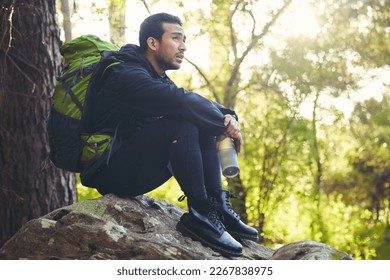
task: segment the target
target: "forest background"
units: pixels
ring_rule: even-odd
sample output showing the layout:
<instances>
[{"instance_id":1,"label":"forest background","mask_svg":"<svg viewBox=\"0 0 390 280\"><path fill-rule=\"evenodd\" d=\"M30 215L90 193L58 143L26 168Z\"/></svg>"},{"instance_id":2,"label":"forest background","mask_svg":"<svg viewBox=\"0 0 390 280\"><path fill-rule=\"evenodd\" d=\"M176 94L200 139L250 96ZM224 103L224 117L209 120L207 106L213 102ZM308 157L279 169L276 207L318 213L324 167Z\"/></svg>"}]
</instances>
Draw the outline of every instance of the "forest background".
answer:
<instances>
[{"instance_id":1,"label":"forest background","mask_svg":"<svg viewBox=\"0 0 390 280\"><path fill-rule=\"evenodd\" d=\"M93 34L117 44L138 43L138 28L143 19L152 13L167 12L183 18L187 39L187 59L181 70L168 73L178 85L201 94L235 110L239 116L245 143L243 151L239 157L241 171L238 177L224 181L225 188L240 196L233 203L242 218L261 232L261 243L272 248L295 241L309 239L326 243L346 252L357 259L390 259L390 48L390 0L249 0L143 1L109 0L15 1L7 0L1 5L0 114L0 233L1 245L27 221L61 206L100 196L97 192L78 183L77 175L57 170L47 159L48 149L45 122L60 61L58 50L60 43L84 34ZM183 193L173 179L148 195L164 199L183 207L176 199ZM41 38L38 43L28 39Z\"/></svg>"}]
</instances>

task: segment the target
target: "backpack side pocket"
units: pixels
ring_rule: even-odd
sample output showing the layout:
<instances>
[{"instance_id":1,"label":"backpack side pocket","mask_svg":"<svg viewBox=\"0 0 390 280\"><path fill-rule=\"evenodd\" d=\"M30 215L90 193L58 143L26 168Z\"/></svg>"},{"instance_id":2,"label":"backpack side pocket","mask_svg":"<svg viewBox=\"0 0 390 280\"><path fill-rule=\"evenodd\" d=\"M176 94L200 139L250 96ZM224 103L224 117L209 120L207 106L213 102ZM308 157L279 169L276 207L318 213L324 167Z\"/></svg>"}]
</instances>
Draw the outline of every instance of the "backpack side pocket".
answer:
<instances>
[{"instance_id":1,"label":"backpack side pocket","mask_svg":"<svg viewBox=\"0 0 390 280\"><path fill-rule=\"evenodd\" d=\"M110 135L105 134L101 134L95 133L97 134L81 135L81 141L83 146L82 150L81 161L82 163L86 163L90 161L99 159L109 148L112 142L112 136Z\"/></svg>"}]
</instances>

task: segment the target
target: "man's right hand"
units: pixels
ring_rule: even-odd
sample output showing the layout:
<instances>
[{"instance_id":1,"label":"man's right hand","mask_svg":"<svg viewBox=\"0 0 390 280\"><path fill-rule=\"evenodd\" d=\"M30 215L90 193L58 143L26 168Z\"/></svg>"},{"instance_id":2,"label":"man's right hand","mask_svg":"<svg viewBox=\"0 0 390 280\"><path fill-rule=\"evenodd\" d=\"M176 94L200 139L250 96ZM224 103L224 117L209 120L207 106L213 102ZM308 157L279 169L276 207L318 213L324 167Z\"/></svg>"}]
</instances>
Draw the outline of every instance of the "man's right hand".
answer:
<instances>
[{"instance_id":1,"label":"man's right hand","mask_svg":"<svg viewBox=\"0 0 390 280\"><path fill-rule=\"evenodd\" d=\"M224 125L228 127L225 133L226 134L220 135L217 139L217 148L220 141L221 141L227 137L231 137L234 141L237 153L240 153L243 145L243 139L240 130L240 126L237 120L231 115L227 114L226 116L225 114Z\"/></svg>"}]
</instances>

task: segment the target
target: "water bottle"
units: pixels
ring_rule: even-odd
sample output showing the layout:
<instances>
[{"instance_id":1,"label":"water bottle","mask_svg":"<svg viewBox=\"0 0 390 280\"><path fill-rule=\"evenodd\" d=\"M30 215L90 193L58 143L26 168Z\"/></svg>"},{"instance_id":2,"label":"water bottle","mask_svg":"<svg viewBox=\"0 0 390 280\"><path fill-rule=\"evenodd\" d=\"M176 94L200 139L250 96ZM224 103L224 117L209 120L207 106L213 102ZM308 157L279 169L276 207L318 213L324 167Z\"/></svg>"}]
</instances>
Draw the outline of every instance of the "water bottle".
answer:
<instances>
[{"instance_id":1,"label":"water bottle","mask_svg":"<svg viewBox=\"0 0 390 280\"><path fill-rule=\"evenodd\" d=\"M239 168L237 154L233 140L229 137L226 138L220 142L218 153L220 161L222 173L225 177L230 178L237 176L239 172Z\"/></svg>"}]
</instances>

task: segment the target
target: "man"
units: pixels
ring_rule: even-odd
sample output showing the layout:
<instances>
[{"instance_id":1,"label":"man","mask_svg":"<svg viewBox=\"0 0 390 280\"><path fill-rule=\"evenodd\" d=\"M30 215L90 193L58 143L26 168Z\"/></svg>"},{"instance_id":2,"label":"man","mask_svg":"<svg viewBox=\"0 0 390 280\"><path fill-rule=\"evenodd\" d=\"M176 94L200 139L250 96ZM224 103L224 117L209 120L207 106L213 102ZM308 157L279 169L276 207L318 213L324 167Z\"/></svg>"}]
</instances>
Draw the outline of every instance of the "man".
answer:
<instances>
[{"instance_id":1,"label":"man","mask_svg":"<svg viewBox=\"0 0 390 280\"><path fill-rule=\"evenodd\" d=\"M184 58L186 37L179 18L165 13L149 16L141 25L139 36L139 47L135 45L125 45L115 56L121 63L105 69L103 77L96 82L101 89L88 106L88 117L85 124L89 132L112 131L114 135L112 149L101 158L88 166L81 174L82 183L87 186L94 187L102 194L111 193L126 196L133 196L146 193L158 187L173 175L188 199L189 212L183 215L178 224L178 230L225 255L234 256L242 256L242 245L233 237L257 240L258 235L256 230L244 224L231 207L229 200L230 194L222 189L220 167L216 147L217 136L218 142L227 137L233 137L238 153L243 143L235 112L192 92L177 87L165 74L166 70L179 69Z\"/></svg>"}]
</instances>

